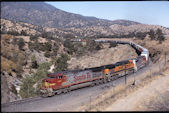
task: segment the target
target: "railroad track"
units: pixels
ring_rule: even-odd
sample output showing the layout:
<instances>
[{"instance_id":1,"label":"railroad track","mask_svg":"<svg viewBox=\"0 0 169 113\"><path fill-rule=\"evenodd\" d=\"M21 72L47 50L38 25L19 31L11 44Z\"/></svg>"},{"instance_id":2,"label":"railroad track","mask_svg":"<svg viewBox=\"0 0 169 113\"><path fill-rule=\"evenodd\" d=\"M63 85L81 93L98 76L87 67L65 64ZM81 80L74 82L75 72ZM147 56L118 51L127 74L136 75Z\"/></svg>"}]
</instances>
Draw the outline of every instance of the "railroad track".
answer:
<instances>
[{"instance_id":1,"label":"railroad track","mask_svg":"<svg viewBox=\"0 0 169 113\"><path fill-rule=\"evenodd\" d=\"M15 104L20 104L30 102L37 101L43 99L42 97L38 96L36 97L27 98L20 100L11 102L2 104L0 105L3 107L9 106Z\"/></svg>"},{"instance_id":2,"label":"railroad track","mask_svg":"<svg viewBox=\"0 0 169 113\"><path fill-rule=\"evenodd\" d=\"M2 107L4 107L16 104L20 104L29 102L38 101L44 99L43 97L38 96L36 97L26 98L21 100L10 102L1 104ZM110 88L110 85L106 85L108 83L106 83L105 82L105 86L101 87L101 89L106 89ZM113 79L115 80L109 81L112 82L120 78L124 78L126 76L120 76L120 77ZM140 71L140 73L144 71L143 69L145 68L146 67L142 68L136 73L139 73ZM149 61L149 65L145 66L148 67L152 64L151 60L150 59ZM128 76L133 75L131 74L129 75L125 75ZM104 84L99 84L99 85L103 85ZM71 93L70 91L69 93Z\"/></svg>"}]
</instances>

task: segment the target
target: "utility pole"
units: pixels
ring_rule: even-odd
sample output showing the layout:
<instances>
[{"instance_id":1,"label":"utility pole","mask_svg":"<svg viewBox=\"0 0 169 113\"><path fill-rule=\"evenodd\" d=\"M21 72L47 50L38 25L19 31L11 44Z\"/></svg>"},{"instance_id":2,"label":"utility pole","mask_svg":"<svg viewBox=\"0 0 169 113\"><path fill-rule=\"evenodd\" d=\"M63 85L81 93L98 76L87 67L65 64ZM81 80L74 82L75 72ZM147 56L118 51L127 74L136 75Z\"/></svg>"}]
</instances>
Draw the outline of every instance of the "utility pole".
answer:
<instances>
[{"instance_id":1,"label":"utility pole","mask_svg":"<svg viewBox=\"0 0 169 113\"><path fill-rule=\"evenodd\" d=\"M151 67L150 69L150 78L151 76Z\"/></svg>"},{"instance_id":2,"label":"utility pole","mask_svg":"<svg viewBox=\"0 0 169 113\"><path fill-rule=\"evenodd\" d=\"M133 72L134 80L133 86L134 85L136 85L135 76L135 72Z\"/></svg>"},{"instance_id":3,"label":"utility pole","mask_svg":"<svg viewBox=\"0 0 169 113\"><path fill-rule=\"evenodd\" d=\"M90 96L90 112L91 110L91 94Z\"/></svg>"},{"instance_id":4,"label":"utility pole","mask_svg":"<svg viewBox=\"0 0 169 113\"><path fill-rule=\"evenodd\" d=\"M159 65L159 74L161 69L160 68L160 61L158 61Z\"/></svg>"},{"instance_id":5,"label":"utility pole","mask_svg":"<svg viewBox=\"0 0 169 113\"><path fill-rule=\"evenodd\" d=\"M165 51L165 67L166 65L166 57L167 53Z\"/></svg>"},{"instance_id":6,"label":"utility pole","mask_svg":"<svg viewBox=\"0 0 169 113\"><path fill-rule=\"evenodd\" d=\"M125 66L125 85L127 82L126 78L127 80L126 75L126 64Z\"/></svg>"}]
</instances>

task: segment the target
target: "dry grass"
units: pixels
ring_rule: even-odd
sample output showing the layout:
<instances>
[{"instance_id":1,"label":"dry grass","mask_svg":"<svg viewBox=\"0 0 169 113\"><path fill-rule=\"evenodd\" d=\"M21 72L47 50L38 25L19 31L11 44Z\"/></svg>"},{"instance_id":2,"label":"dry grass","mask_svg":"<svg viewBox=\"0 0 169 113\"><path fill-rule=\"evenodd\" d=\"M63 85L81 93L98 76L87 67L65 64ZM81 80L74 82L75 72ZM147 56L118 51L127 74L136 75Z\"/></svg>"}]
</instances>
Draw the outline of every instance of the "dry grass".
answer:
<instances>
[{"instance_id":1,"label":"dry grass","mask_svg":"<svg viewBox=\"0 0 169 113\"><path fill-rule=\"evenodd\" d=\"M169 91L167 91L164 93L163 94L158 91L155 92L158 93L158 97L157 95L156 98L152 100L151 100L147 103L145 103L145 110L148 111L169 111Z\"/></svg>"},{"instance_id":2,"label":"dry grass","mask_svg":"<svg viewBox=\"0 0 169 113\"><path fill-rule=\"evenodd\" d=\"M1 56L1 64L2 68L1 66L1 72L5 71L9 73L13 72L12 71L12 69L16 69L16 64L10 60L7 59Z\"/></svg>"}]
</instances>

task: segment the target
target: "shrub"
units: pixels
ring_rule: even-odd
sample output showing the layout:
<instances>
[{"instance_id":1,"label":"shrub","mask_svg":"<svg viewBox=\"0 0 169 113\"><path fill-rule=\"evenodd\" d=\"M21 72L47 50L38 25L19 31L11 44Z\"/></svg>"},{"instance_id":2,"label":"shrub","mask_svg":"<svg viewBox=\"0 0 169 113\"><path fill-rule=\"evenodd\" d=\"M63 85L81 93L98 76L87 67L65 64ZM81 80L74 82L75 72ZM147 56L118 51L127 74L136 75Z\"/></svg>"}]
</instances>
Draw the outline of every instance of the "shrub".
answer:
<instances>
[{"instance_id":1,"label":"shrub","mask_svg":"<svg viewBox=\"0 0 169 113\"><path fill-rule=\"evenodd\" d=\"M96 50L100 50L102 48L102 44L98 43L94 42L96 41L89 40L88 42L87 40L86 48L87 46L87 50L91 52Z\"/></svg>"},{"instance_id":2,"label":"shrub","mask_svg":"<svg viewBox=\"0 0 169 113\"><path fill-rule=\"evenodd\" d=\"M23 78L23 84L21 85L20 94L22 98L26 98L35 96L36 94L35 90L34 92L35 88L34 90L33 86L35 83L34 77L32 76L29 77L28 75L24 80Z\"/></svg>"},{"instance_id":3,"label":"shrub","mask_svg":"<svg viewBox=\"0 0 169 113\"><path fill-rule=\"evenodd\" d=\"M37 69L38 68L38 64L36 60L36 57L34 55L31 57L32 65L31 67Z\"/></svg>"},{"instance_id":4,"label":"shrub","mask_svg":"<svg viewBox=\"0 0 169 113\"><path fill-rule=\"evenodd\" d=\"M72 56L73 52L75 52L75 49L73 43L69 40L71 39L66 39L63 44L65 48L66 46L68 54L71 54Z\"/></svg>"},{"instance_id":5,"label":"shrub","mask_svg":"<svg viewBox=\"0 0 169 113\"><path fill-rule=\"evenodd\" d=\"M158 43L163 43L161 42L165 40L164 34L163 36L162 30L158 28L156 31L156 39L160 42Z\"/></svg>"},{"instance_id":6,"label":"shrub","mask_svg":"<svg viewBox=\"0 0 169 113\"><path fill-rule=\"evenodd\" d=\"M58 49L59 51L59 47L55 42L52 50L53 50L53 55L57 55Z\"/></svg>"},{"instance_id":7,"label":"shrub","mask_svg":"<svg viewBox=\"0 0 169 113\"><path fill-rule=\"evenodd\" d=\"M56 69L55 67L54 71L63 71L67 69L68 65L67 60L68 62L69 58L68 55L64 54L60 54L62 55L60 57L56 59L55 63Z\"/></svg>"},{"instance_id":8,"label":"shrub","mask_svg":"<svg viewBox=\"0 0 169 113\"><path fill-rule=\"evenodd\" d=\"M24 39L20 38L18 42L19 49L21 50L24 46L25 44Z\"/></svg>"},{"instance_id":9,"label":"shrub","mask_svg":"<svg viewBox=\"0 0 169 113\"><path fill-rule=\"evenodd\" d=\"M155 33L153 29L151 29L149 33L150 38L151 40L155 40Z\"/></svg>"},{"instance_id":10,"label":"shrub","mask_svg":"<svg viewBox=\"0 0 169 113\"><path fill-rule=\"evenodd\" d=\"M117 45L117 43L110 43L110 44L109 48L114 47L118 46Z\"/></svg>"},{"instance_id":11,"label":"shrub","mask_svg":"<svg viewBox=\"0 0 169 113\"><path fill-rule=\"evenodd\" d=\"M37 51L41 50L39 51L46 51L46 48L44 44L42 43L38 43L38 48L35 48L39 50Z\"/></svg>"},{"instance_id":12,"label":"shrub","mask_svg":"<svg viewBox=\"0 0 169 113\"><path fill-rule=\"evenodd\" d=\"M32 86L39 81L40 81L44 78L45 78L47 74L47 70L50 68L51 64L51 63L46 62L41 64L40 64L37 70L37 72L30 76L28 76L24 79L23 80L23 84L21 86L20 95L24 98L32 97L38 95L39 89L38 87L38 90L34 90L36 89Z\"/></svg>"},{"instance_id":13,"label":"shrub","mask_svg":"<svg viewBox=\"0 0 169 113\"><path fill-rule=\"evenodd\" d=\"M32 41L38 40L36 39L40 36L36 35L31 35L30 38L31 42Z\"/></svg>"},{"instance_id":14,"label":"shrub","mask_svg":"<svg viewBox=\"0 0 169 113\"><path fill-rule=\"evenodd\" d=\"M47 42L43 45L45 45L45 50L47 51L51 51L52 45L48 42Z\"/></svg>"},{"instance_id":15,"label":"shrub","mask_svg":"<svg viewBox=\"0 0 169 113\"><path fill-rule=\"evenodd\" d=\"M26 32L22 30L20 34L24 36L27 36L27 33Z\"/></svg>"},{"instance_id":16,"label":"shrub","mask_svg":"<svg viewBox=\"0 0 169 113\"><path fill-rule=\"evenodd\" d=\"M52 39L53 39L53 34L54 33L50 32L43 31L41 35L43 38Z\"/></svg>"},{"instance_id":17,"label":"shrub","mask_svg":"<svg viewBox=\"0 0 169 113\"><path fill-rule=\"evenodd\" d=\"M137 32L136 35L136 37L142 40L145 38L146 34L146 33L141 32Z\"/></svg>"},{"instance_id":18,"label":"shrub","mask_svg":"<svg viewBox=\"0 0 169 113\"><path fill-rule=\"evenodd\" d=\"M14 45L16 45L18 40L17 38L13 38L12 43Z\"/></svg>"},{"instance_id":19,"label":"shrub","mask_svg":"<svg viewBox=\"0 0 169 113\"><path fill-rule=\"evenodd\" d=\"M44 56L49 58L50 56L50 52L48 51L46 51L44 55Z\"/></svg>"},{"instance_id":20,"label":"shrub","mask_svg":"<svg viewBox=\"0 0 169 113\"><path fill-rule=\"evenodd\" d=\"M28 42L28 46L31 51L35 50L39 52L39 48L40 46L37 40L36 39L34 43L30 42Z\"/></svg>"},{"instance_id":21,"label":"shrub","mask_svg":"<svg viewBox=\"0 0 169 113\"><path fill-rule=\"evenodd\" d=\"M46 63L39 64L39 66L37 70L37 71L34 76L36 81L37 81L45 77L46 77L47 73L48 73L47 70L49 70L51 65L51 63L45 62Z\"/></svg>"}]
</instances>

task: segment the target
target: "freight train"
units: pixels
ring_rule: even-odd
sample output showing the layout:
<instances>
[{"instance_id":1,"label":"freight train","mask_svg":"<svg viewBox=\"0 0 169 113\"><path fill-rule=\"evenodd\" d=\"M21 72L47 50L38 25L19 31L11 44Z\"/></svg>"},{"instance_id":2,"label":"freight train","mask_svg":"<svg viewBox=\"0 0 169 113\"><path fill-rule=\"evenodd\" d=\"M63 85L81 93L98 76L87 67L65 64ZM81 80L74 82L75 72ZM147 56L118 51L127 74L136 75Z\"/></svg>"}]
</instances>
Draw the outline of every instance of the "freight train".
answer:
<instances>
[{"instance_id":1,"label":"freight train","mask_svg":"<svg viewBox=\"0 0 169 113\"><path fill-rule=\"evenodd\" d=\"M95 42L108 43L128 44L132 46L138 53L139 56L137 58L121 61L114 64L105 65L103 66L90 68L86 68L82 70L77 70L65 71L47 74L47 78L43 79L42 82L40 91L42 96L45 97L52 96L56 94L59 94L68 92L75 89L82 88L88 86L92 86L109 82L122 76L133 73L142 68L148 64L149 51L141 46L132 42L116 41L98 40L94 40Z\"/></svg>"}]
</instances>

